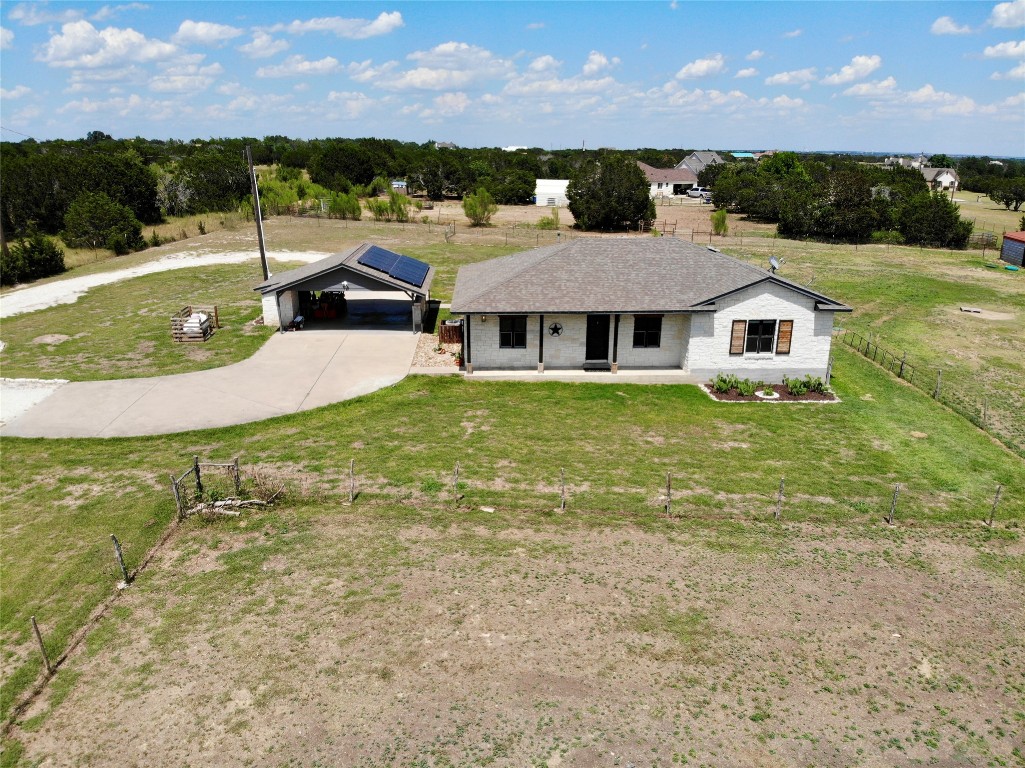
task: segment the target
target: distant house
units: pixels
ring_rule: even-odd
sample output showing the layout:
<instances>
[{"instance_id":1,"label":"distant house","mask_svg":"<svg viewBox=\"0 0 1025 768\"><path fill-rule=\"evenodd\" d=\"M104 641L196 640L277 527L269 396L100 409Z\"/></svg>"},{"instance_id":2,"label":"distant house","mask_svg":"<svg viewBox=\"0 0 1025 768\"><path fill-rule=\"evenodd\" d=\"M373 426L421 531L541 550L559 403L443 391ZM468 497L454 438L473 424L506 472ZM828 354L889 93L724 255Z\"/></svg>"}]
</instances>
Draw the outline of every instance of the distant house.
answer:
<instances>
[{"instance_id":1,"label":"distant house","mask_svg":"<svg viewBox=\"0 0 1025 768\"><path fill-rule=\"evenodd\" d=\"M569 180L537 179L535 189L535 205L545 207L559 207L568 205L567 191Z\"/></svg>"},{"instance_id":2,"label":"distant house","mask_svg":"<svg viewBox=\"0 0 1025 768\"><path fill-rule=\"evenodd\" d=\"M454 149L458 148L456 144L449 142L435 142L435 149Z\"/></svg>"},{"instance_id":3,"label":"distant house","mask_svg":"<svg viewBox=\"0 0 1025 768\"><path fill-rule=\"evenodd\" d=\"M785 376L827 376L834 315L851 308L780 276L681 238L618 238L583 238L460 267L451 303L451 314L463 316L463 358L467 373L486 370L565 370L676 369L704 379L721 372L777 384Z\"/></svg>"},{"instance_id":4,"label":"distant house","mask_svg":"<svg viewBox=\"0 0 1025 768\"><path fill-rule=\"evenodd\" d=\"M1010 264L1020 267L1025 267L1025 231L1011 232L1004 233L1000 259Z\"/></svg>"},{"instance_id":5,"label":"distant house","mask_svg":"<svg viewBox=\"0 0 1025 768\"><path fill-rule=\"evenodd\" d=\"M637 160L637 165L641 168L650 186L650 196L655 199L673 197L686 196L688 190L697 185L697 175L688 167L676 167L669 169L656 168Z\"/></svg>"},{"instance_id":6,"label":"distant house","mask_svg":"<svg viewBox=\"0 0 1025 768\"><path fill-rule=\"evenodd\" d=\"M676 168L680 169L685 167L690 169L696 176L708 165L724 162L723 158L717 153L713 151L695 151L678 163Z\"/></svg>"},{"instance_id":7,"label":"distant house","mask_svg":"<svg viewBox=\"0 0 1025 768\"><path fill-rule=\"evenodd\" d=\"M887 167L894 167L898 166L906 168L921 169L925 167L927 163L927 159L924 154L920 154L917 158L909 158L898 156L891 156L886 158L883 164Z\"/></svg>"},{"instance_id":8,"label":"distant house","mask_svg":"<svg viewBox=\"0 0 1025 768\"><path fill-rule=\"evenodd\" d=\"M922 167L921 171L927 183L932 190L946 190L951 189L956 190L959 186L959 177L954 169L946 168L936 168Z\"/></svg>"}]
</instances>

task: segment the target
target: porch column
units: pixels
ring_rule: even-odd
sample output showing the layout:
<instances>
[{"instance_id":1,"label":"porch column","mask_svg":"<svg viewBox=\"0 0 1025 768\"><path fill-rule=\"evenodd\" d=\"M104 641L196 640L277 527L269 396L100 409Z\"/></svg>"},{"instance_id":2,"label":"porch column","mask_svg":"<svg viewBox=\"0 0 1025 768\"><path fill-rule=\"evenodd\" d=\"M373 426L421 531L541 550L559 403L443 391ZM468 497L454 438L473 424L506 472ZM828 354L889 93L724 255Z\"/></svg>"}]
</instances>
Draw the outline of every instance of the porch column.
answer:
<instances>
[{"instance_id":1,"label":"porch column","mask_svg":"<svg viewBox=\"0 0 1025 768\"><path fill-rule=\"evenodd\" d=\"M618 340L620 321L620 314L614 314L613 346L612 354L611 373L618 373Z\"/></svg>"},{"instance_id":2,"label":"porch column","mask_svg":"<svg viewBox=\"0 0 1025 768\"><path fill-rule=\"evenodd\" d=\"M544 318L544 314L539 314L539 330L538 373L544 373L544 337L545 333Z\"/></svg>"},{"instance_id":3,"label":"porch column","mask_svg":"<svg viewBox=\"0 0 1025 768\"><path fill-rule=\"evenodd\" d=\"M466 374L472 374L471 349L471 314L465 315L465 331L463 337L463 358Z\"/></svg>"}]
</instances>

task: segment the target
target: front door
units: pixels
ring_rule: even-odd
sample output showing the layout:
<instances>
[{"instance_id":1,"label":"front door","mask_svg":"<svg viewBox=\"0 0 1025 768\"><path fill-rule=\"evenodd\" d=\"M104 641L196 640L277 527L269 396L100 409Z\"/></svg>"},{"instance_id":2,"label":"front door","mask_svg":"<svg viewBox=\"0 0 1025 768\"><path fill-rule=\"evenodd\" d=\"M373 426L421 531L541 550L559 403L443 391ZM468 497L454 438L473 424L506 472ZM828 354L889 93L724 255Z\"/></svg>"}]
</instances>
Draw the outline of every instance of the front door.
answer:
<instances>
[{"instance_id":1,"label":"front door","mask_svg":"<svg viewBox=\"0 0 1025 768\"><path fill-rule=\"evenodd\" d=\"M608 360L610 316L605 314L587 316L586 349L585 355L587 360L599 360L604 361Z\"/></svg>"}]
</instances>

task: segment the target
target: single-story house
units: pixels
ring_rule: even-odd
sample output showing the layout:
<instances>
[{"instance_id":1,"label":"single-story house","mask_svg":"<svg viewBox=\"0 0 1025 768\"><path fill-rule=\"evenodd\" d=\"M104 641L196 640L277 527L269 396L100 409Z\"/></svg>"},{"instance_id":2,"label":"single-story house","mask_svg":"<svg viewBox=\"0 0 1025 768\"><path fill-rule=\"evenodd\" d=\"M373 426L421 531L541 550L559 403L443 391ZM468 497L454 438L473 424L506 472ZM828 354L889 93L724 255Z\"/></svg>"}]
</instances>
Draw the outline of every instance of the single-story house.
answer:
<instances>
[{"instance_id":1,"label":"single-story house","mask_svg":"<svg viewBox=\"0 0 1025 768\"><path fill-rule=\"evenodd\" d=\"M680 169L685 167L688 168L696 175L708 165L724 162L723 158L715 151L694 151L678 164L676 168Z\"/></svg>"},{"instance_id":2,"label":"single-story house","mask_svg":"<svg viewBox=\"0 0 1025 768\"><path fill-rule=\"evenodd\" d=\"M537 179L535 190L535 205L545 207L556 207L567 206L569 202L567 195L569 180Z\"/></svg>"},{"instance_id":3,"label":"single-story house","mask_svg":"<svg viewBox=\"0 0 1025 768\"><path fill-rule=\"evenodd\" d=\"M678 369L697 377L711 377L720 372L778 384L784 376L827 375L834 314L851 311L850 307L787 279L704 246L671 237L653 238L584 238L464 266L458 272L451 305L451 314L463 317L463 359L467 374L477 370L520 370L573 369L617 371L621 369Z\"/></svg>"},{"instance_id":4,"label":"single-story house","mask_svg":"<svg viewBox=\"0 0 1025 768\"><path fill-rule=\"evenodd\" d=\"M650 197L659 198L685 196L688 190L697 185L697 178L695 173L686 167L681 168L677 167L668 169L656 168L637 160L637 165L641 168L650 186Z\"/></svg>"},{"instance_id":5,"label":"single-story house","mask_svg":"<svg viewBox=\"0 0 1025 768\"><path fill-rule=\"evenodd\" d=\"M413 331L420 331L430 298L430 288L436 270L428 264L369 243L363 243L354 248L288 271L273 275L253 289L261 293L264 324L286 329L301 315L305 325L326 327L378 325L392 326L411 324Z\"/></svg>"},{"instance_id":6,"label":"single-story house","mask_svg":"<svg viewBox=\"0 0 1025 768\"><path fill-rule=\"evenodd\" d=\"M1001 251L1000 260L1019 267L1025 267L1025 231L1011 232L1004 233Z\"/></svg>"},{"instance_id":7,"label":"single-story house","mask_svg":"<svg viewBox=\"0 0 1025 768\"><path fill-rule=\"evenodd\" d=\"M921 172L925 179L931 190L943 190L952 189L957 190L959 187L959 178L955 169L945 168L938 168L922 167Z\"/></svg>"}]
</instances>

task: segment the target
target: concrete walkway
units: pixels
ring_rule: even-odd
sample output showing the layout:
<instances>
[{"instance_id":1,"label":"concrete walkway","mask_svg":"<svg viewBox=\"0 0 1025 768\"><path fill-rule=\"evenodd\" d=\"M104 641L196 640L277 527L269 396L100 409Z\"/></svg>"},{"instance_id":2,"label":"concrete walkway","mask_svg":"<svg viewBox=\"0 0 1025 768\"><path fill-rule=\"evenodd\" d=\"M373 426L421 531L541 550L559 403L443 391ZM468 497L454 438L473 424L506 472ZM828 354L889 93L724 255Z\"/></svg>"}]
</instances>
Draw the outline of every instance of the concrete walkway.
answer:
<instances>
[{"instance_id":1,"label":"concrete walkway","mask_svg":"<svg viewBox=\"0 0 1025 768\"><path fill-rule=\"evenodd\" d=\"M154 378L68 383L1 427L0 436L64 438L154 435L229 426L307 410L348 399L397 383L408 373L419 336L407 330L354 330L346 331L307 331L274 335L254 356L237 364L210 370Z\"/></svg>"}]
</instances>

